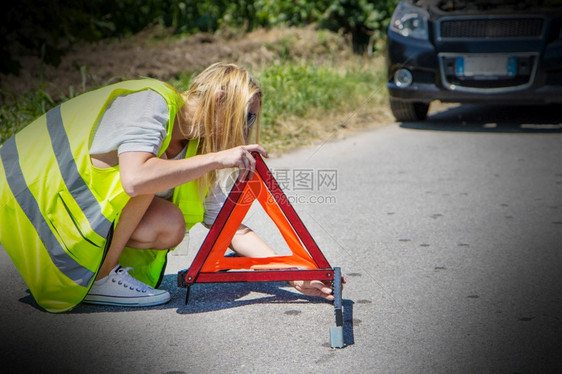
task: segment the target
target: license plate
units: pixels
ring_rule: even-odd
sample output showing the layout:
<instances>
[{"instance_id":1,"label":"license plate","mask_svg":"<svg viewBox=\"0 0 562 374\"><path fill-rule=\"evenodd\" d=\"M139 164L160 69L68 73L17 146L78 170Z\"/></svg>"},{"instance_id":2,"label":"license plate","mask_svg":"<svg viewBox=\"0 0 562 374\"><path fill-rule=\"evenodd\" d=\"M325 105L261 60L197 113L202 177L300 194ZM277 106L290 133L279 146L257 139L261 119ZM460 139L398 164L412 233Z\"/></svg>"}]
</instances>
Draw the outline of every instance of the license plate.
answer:
<instances>
[{"instance_id":1,"label":"license plate","mask_svg":"<svg viewBox=\"0 0 562 374\"><path fill-rule=\"evenodd\" d=\"M462 56L456 58L456 75L460 77L491 76L515 76L517 73L517 61L515 57L511 56Z\"/></svg>"}]
</instances>

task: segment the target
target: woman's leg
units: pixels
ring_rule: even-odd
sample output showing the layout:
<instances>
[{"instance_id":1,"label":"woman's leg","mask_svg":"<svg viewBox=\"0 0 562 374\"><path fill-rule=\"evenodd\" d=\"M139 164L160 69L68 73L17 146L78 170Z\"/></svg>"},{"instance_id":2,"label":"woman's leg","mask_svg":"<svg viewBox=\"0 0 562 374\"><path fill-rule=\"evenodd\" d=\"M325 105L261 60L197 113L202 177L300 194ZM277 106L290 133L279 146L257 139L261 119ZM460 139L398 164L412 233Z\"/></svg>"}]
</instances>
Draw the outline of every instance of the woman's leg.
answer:
<instances>
[{"instance_id":1,"label":"woman's leg","mask_svg":"<svg viewBox=\"0 0 562 374\"><path fill-rule=\"evenodd\" d=\"M162 198L155 197L130 238L127 244L128 247L139 249L155 249L164 250L172 248L181 243L184 238L186 229L183 215L180 209L172 203Z\"/></svg>"},{"instance_id":2,"label":"woman's leg","mask_svg":"<svg viewBox=\"0 0 562 374\"><path fill-rule=\"evenodd\" d=\"M185 232L185 223L182 213L175 205L168 201L151 195L142 195L130 199L121 214L115 229L111 243L96 279L102 279L119 264L119 258L125 246L141 249L168 249L178 245L183 240Z\"/></svg>"}]
</instances>

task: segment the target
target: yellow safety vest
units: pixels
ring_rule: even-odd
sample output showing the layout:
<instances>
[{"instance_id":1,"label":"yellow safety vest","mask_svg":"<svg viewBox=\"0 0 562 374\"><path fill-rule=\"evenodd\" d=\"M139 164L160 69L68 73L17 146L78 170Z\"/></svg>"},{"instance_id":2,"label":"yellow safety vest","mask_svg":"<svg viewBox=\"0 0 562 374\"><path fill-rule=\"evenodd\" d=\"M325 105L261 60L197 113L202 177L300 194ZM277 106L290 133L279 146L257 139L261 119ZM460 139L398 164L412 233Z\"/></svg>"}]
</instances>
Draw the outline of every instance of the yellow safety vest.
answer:
<instances>
[{"instance_id":1,"label":"yellow safety vest","mask_svg":"<svg viewBox=\"0 0 562 374\"><path fill-rule=\"evenodd\" d=\"M120 181L119 166L103 169L93 167L88 152L97 126L106 108L117 96L149 89L154 90L165 98L170 113L167 134L160 151L159 156L166 150L170 142L175 116L181 104L181 98L168 84L152 79L141 79L114 84L78 96L54 108L28 125L0 146L0 241L24 279L37 303L49 312L62 312L71 309L83 300L92 285L106 252L114 226L129 197L124 191ZM164 271L167 251L147 250L133 250L126 247L120 260L122 266L134 266L134 277L154 287L160 283ZM203 219L204 209L197 185L194 181L175 188L173 201L183 211L187 229ZM197 153L197 141L192 139L189 143L186 158Z\"/></svg>"}]
</instances>

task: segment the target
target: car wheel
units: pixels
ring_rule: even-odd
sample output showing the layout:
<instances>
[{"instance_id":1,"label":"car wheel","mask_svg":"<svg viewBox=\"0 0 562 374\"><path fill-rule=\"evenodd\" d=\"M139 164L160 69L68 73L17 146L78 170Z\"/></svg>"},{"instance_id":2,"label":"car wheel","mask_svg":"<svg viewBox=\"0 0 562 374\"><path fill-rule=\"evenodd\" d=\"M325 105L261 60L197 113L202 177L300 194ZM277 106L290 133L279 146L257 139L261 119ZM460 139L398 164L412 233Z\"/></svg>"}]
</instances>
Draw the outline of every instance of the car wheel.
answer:
<instances>
[{"instance_id":1,"label":"car wheel","mask_svg":"<svg viewBox=\"0 0 562 374\"><path fill-rule=\"evenodd\" d=\"M416 102L412 102L402 101L394 99L390 99L390 106L392 113L396 120L400 122L417 121L422 121L426 119L429 107L429 103Z\"/></svg>"}]
</instances>

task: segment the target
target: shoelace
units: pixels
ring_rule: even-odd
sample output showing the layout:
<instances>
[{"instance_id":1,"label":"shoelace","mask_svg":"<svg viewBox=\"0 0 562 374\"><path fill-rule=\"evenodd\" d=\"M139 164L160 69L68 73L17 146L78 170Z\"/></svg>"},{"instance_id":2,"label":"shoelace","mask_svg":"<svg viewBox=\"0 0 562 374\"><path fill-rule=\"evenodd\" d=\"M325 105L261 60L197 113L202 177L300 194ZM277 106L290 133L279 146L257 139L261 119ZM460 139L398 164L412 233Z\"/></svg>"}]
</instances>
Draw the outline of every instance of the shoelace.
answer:
<instances>
[{"instance_id":1,"label":"shoelace","mask_svg":"<svg viewBox=\"0 0 562 374\"><path fill-rule=\"evenodd\" d=\"M124 287L132 290L136 290L140 292L146 293L151 287L139 281L131 276L128 271L133 269L131 266L126 268L119 268L116 272L120 277L120 279L112 278L112 281L124 286Z\"/></svg>"}]
</instances>

